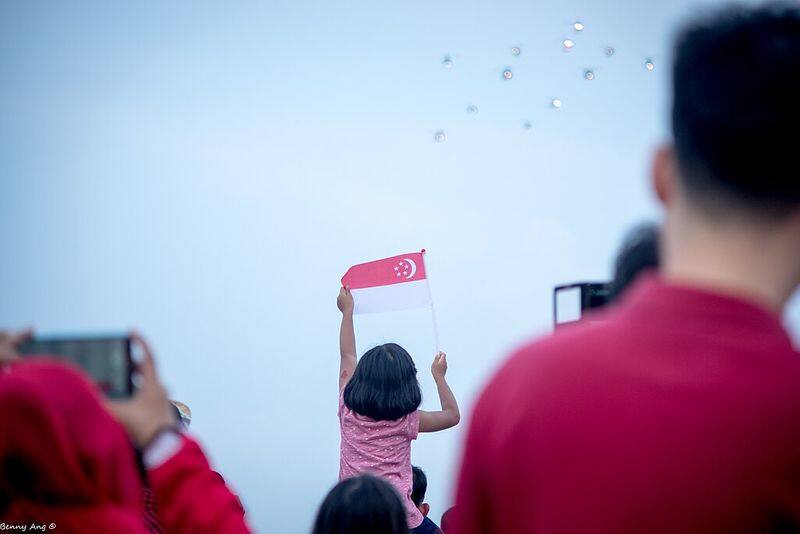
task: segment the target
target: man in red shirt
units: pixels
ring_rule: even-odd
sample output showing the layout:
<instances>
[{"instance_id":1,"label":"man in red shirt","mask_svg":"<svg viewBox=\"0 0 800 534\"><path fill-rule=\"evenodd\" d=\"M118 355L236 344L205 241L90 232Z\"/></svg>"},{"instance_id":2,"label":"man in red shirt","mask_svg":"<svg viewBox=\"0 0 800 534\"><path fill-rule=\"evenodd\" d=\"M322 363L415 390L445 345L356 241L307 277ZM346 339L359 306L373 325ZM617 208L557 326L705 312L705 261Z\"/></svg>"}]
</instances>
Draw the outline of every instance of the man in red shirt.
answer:
<instances>
[{"instance_id":1,"label":"man in red shirt","mask_svg":"<svg viewBox=\"0 0 800 534\"><path fill-rule=\"evenodd\" d=\"M640 280L614 307L600 314L601 323L579 325L518 350L491 380L474 407L460 474L454 533L548 533L779 532L800 530L800 360L781 324L780 313L800 279L800 175L796 161L800 112L800 7L774 5L755 8L727 8L686 28L678 38L674 56L672 125L675 145L662 147L654 157L653 182L666 212L661 245L661 275Z\"/></svg>"}]
</instances>

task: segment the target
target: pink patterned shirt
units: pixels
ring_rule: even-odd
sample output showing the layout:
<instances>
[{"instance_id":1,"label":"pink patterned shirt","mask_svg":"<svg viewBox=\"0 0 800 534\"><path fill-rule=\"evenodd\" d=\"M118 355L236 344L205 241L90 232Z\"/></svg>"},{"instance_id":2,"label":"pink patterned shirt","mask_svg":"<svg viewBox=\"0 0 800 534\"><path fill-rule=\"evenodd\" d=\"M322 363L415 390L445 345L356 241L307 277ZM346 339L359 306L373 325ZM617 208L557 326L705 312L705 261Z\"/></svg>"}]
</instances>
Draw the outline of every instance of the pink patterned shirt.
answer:
<instances>
[{"instance_id":1,"label":"pink patterned shirt","mask_svg":"<svg viewBox=\"0 0 800 534\"><path fill-rule=\"evenodd\" d=\"M419 427L419 415L417 410L394 421L376 421L368 417L355 413L343 403L343 389L339 396L339 417L341 433L340 468L339 479L342 480L366 472L379 476L393 485L398 492L404 504L409 528L415 528L421 524L424 518L411 499L413 480L410 456L411 441L417 438Z\"/></svg>"}]
</instances>

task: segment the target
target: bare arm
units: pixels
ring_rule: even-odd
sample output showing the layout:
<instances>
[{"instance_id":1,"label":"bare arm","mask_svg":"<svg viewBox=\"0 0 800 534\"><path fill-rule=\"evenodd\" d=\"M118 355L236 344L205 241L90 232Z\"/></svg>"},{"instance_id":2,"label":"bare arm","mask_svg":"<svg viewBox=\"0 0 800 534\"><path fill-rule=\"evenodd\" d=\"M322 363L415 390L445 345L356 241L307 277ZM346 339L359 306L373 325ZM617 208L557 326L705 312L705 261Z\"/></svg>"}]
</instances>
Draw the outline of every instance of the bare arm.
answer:
<instances>
[{"instance_id":1,"label":"bare arm","mask_svg":"<svg viewBox=\"0 0 800 534\"><path fill-rule=\"evenodd\" d=\"M440 351L436 356L431 368L434 379L436 383L441 406L441 411L424 411L420 410L419 425L419 432L434 432L447 429L456 426L460 420L460 414L457 402L455 397L445 378L447 367L446 355Z\"/></svg>"},{"instance_id":2,"label":"bare arm","mask_svg":"<svg viewBox=\"0 0 800 534\"><path fill-rule=\"evenodd\" d=\"M354 305L352 296L348 288L341 288L337 302L339 308L342 313L342 318L339 343L340 345L340 358L339 387L340 391L344 388L354 373L357 364L355 337L353 321L353 309Z\"/></svg>"}]
</instances>

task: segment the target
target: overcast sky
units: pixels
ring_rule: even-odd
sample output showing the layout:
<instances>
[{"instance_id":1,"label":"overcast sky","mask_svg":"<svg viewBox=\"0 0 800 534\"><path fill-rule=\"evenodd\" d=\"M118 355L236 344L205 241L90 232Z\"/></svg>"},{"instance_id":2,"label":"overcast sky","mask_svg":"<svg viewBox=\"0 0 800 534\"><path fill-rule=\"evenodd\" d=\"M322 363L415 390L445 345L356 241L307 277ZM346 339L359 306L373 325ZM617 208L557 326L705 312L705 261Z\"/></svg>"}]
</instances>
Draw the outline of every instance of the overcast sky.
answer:
<instances>
[{"instance_id":1,"label":"overcast sky","mask_svg":"<svg viewBox=\"0 0 800 534\"><path fill-rule=\"evenodd\" d=\"M675 24L699 6L686 0L499 1L475 2L441 0L392 2L41 2L7 1L0 10L0 326L36 325L42 332L106 332L138 327L156 347L160 371L172 394L192 407L195 431L215 465L243 498L252 525L269 532L304 532L338 473L337 373L338 279L351 264L426 248L443 347L449 354L449 379L466 415L481 385L513 346L550 330L552 286L568 281L607 278L619 238L633 223L660 217L647 181L650 152L667 134L669 43ZM434 351L430 312L423 310L357 318L358 351L389 340L405 345L417 362L428 410L438 406L429 370ZM412 461L427 470L432 517L437 521L449 502L464 424L456 430L421 437L413 446ZM787 322L800 332L800 307L796 306ZM561 50L565 37L575 41L571 53ZM576 19L585 24L583 33L572 32Z\"/></svg>"}]
</instances>

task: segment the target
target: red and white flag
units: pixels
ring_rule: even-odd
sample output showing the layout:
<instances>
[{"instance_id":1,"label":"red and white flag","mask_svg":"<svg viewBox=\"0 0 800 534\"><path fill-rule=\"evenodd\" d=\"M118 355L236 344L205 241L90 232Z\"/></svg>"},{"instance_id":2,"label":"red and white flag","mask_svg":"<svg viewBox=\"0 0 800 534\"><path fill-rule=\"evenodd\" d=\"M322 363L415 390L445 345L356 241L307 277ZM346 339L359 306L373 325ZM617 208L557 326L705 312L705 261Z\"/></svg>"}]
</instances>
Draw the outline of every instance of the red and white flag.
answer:
<instances>
[{"instance_id":1,"label":"red and white flag","mask_svg":"<svg viewBox=\"0 0 800 534\"><path fill-rule=\"evenodd\" d=\"M354 314L364 314L431 306L431 296L424 264L423 252L409 253L353 266L345 273L341 280L343 286L349 287L354 299Z\"/></svg>"}]
</instances>

